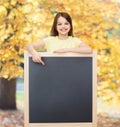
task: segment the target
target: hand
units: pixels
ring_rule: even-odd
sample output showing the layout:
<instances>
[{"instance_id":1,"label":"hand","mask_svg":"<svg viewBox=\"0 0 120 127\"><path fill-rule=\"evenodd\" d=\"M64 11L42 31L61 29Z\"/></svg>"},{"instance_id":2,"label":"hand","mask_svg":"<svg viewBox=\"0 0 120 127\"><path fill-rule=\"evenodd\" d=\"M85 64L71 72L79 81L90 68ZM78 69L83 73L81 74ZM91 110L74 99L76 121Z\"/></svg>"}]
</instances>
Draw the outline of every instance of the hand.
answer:
<instances>
[{"instance_id":1,"label":"hand","mask_svg":"<svg viewBox=\"0 0 120 127\"><path fill-rule=\"evenodd\" d=\"M40 54L36 52L36 53L33 54L32 57L33 62L40 63L43 65L45 65L45 64L42 60Z\"/></svg>"},{"instance_id":2,"label":"hand","mask_svg":"<svg viewBox=\"0 0 120 127\"><path fill-rule=\"evenodd\" d=\"M70 52L70 49L68 48L64 48L66 49L60 49L53 52L54 53L66 53Z\"/></svg>"}]
</instances>

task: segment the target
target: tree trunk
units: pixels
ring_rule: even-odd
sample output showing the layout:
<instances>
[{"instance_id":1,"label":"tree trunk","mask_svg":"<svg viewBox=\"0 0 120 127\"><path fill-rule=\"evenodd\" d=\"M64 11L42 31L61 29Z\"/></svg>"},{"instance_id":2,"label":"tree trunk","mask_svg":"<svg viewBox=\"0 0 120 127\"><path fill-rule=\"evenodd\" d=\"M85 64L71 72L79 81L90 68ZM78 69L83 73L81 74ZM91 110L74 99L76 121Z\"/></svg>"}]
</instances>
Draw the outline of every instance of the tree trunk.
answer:
<instances>
[{"instance_id":1,"label":"tree trunk","mask_svg":"<svg viewBox=\"0 0 120 127\"><path fill-rule=\"evenodd\" d=\"M3 110L12 109L16 109L16 78L10 80L2 78L0 78L0 109L5 109Z\"/></svg>"}]
</instances>

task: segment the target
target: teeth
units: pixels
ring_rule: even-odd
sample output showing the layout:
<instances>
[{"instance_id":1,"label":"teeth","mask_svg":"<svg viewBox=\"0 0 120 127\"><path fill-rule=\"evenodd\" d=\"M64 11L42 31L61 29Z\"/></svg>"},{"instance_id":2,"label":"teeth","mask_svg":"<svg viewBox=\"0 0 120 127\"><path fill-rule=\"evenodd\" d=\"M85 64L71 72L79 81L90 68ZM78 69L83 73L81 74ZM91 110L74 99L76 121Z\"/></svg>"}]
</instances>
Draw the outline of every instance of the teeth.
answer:
<instances>
[{"instance_id":1,"label":"teeth","mask_svg":"<svg viewBox=\"0 0 120 127\"><path fill-rule=\"evenodd\" d=\"M62 29L61 31L66 31L66 29Z\"/></svg>"}]
</instances>

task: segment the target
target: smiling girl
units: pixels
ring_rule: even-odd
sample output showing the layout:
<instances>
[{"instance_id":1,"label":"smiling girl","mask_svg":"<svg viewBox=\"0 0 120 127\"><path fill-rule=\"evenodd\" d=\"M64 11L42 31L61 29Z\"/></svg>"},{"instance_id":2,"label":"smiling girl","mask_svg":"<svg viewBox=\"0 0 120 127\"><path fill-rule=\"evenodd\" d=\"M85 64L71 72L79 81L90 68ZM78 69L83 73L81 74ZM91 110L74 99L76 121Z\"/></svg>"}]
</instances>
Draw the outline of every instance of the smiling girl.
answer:
<instances>
[{"instance_id":1,"label":"smiling girl","mask_svg":"<svg viewBox=\"0 0 120 127\"><path fill-rule=\"evenodd\" d=\"M72 20L69 14L65 12L60 12L58 13L57 13L54 19L53 25L52 27L50 36L41 40L42 41L37 42L27 45L27 49L30 53L32 56L32 60L35 62L40 63L44 65L44 61L42 61L40 54L34 49L42 48L46 49L47 52L58 53L80 53L85 54L92 53L92 49L86 44L82 42L82 41L77 38L73 36L73 31Z\"/></svg>"}]
</instances>

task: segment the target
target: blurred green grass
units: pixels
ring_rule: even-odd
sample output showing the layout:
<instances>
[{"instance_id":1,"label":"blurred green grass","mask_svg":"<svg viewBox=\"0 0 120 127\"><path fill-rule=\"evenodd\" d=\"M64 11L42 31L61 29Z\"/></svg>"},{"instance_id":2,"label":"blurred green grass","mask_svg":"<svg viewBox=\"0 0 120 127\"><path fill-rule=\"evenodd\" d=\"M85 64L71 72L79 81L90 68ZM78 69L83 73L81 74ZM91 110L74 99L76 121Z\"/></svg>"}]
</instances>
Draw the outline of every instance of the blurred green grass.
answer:
<instances>
[{"instance_id":1,"label":"blurred green grass","mask_svg":"<svg viewBox=\"0 0 120 127\"><path fill-rule=\"evenodd\" d=\"M16 99L17 109L24 110L24 93L22 92L16 92Z\"/></svg>"},{"instance_id":2,"label":"blurred green grass","mask_svg":"<svg viewBox=\"0 0 120 127\"><path fill-rule=\"evenodd\" d=\"M24 93L22 92L18 92L17 91L16 96L17 101L24 101Z\"/></svg>"}]
</instances>

